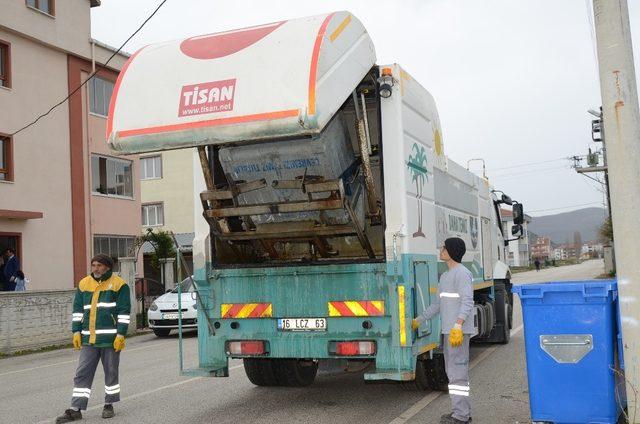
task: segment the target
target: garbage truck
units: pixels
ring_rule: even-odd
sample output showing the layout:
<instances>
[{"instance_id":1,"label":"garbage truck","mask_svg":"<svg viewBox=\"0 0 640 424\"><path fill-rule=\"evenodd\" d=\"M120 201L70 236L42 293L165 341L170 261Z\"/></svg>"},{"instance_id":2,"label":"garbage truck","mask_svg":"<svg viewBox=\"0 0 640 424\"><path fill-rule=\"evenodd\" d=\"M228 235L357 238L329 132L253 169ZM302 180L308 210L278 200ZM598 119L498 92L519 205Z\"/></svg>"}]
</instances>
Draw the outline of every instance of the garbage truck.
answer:
<instances>
[{"instance_id":1,"label":"garbage truck","mask_svg":"<svg viewBox=\"0 0 640 424\"><path fill-rule=\"evenodd\" d=\"M446 389L439 320L433 319L412 332L411 321L435 300L439 275L447 268L437 255L446 237L461 237L468 247L462 263L473 273L475 342L509 343L512 312L511 282L505 246L522 232L521 226L507 235L501 221L501 208L512 207L514 223L522 224L522 204L493 189L489 181L446 157L442 132L434 98L399 64L378 65L372 40L361 22L351 13L343 11L145 46L130 57L114 86L107 123L107 142L116 154L134 154L188 148L194 151L196 199L193 277L198 309L198 366L182 370L183 374L228 377L230 358L241 358L249 381L258 386L306 386L313 382L319 366L363 364L365 380L396 380L425 389Z\"/></svg>"}]
</instances>

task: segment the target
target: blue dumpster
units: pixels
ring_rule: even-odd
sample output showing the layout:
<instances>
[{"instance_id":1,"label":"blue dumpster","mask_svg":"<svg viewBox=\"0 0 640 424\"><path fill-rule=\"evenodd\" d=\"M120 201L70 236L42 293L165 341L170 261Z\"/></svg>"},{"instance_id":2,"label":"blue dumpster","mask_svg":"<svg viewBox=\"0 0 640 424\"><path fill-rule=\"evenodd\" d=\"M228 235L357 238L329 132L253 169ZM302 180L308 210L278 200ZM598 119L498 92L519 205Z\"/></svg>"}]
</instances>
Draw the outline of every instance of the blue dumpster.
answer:
<instances>
[{"instance_id":1,"label":"blue dumpster","mask_svg":"<svg viewBox=\"0 0 640 424\"><path fill-rule=\"evenodd\" d=\"M512 291L520 296L522 306L531 415L533 421L551 422L557 424L616 424L621 410L615 396L615 344L617 340L616 304L617 288L615 280L556 282L515 286Z\"/></svg>"}]
</instances>

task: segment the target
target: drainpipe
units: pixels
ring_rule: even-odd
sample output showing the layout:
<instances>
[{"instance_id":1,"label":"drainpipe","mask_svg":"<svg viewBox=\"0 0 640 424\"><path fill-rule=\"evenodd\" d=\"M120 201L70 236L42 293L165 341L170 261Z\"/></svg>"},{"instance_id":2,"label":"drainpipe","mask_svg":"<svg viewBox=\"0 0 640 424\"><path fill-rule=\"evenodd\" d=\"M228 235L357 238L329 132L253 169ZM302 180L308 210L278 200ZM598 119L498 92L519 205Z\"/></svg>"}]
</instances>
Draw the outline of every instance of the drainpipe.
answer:
<instances>
[{"instance_id":1,"label":"drainpipe","mask_svg":"<svg viewBox=\"0 0 640 424\"><path fill-rule=\"evenodd\" d=\"M96 68L95 65L95 42L92 38L90 42L91 44L91 55L92 69L92 73L95 73Z\"/></svg>"}]
</instances>

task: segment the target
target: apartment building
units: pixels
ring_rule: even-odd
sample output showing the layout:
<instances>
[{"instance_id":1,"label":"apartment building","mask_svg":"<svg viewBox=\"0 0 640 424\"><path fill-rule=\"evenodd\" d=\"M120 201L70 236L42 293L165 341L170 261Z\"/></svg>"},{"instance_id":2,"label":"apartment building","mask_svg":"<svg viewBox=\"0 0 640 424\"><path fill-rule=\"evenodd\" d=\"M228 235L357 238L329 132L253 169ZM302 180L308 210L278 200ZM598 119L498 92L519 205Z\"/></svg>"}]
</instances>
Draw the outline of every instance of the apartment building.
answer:
<instances>
[{"instance_id":1,"label":"apartment building","mask_svg":"<svg viewBox=\"0 0 640 424\"><path fill-rule=\"evenodd\" d=\"M129 255L136 235L140 233L139 218L141 204L138 159L134 157L114 157L105 143L106 121L111 96L119 71L128 57L120 53L91 80L60 106L33 125L13 135L81 85L100 63L105 63L115 50L91 39L90 8L100 6L100 0L0 0L0 249L11 247L16 249L24 272L31 281L29 290L70 288L89 271L89 258L96 253L106 253L115 258Z\"/></svg>"},{"instance_id":2,"label":"apartment building","mask_svg":"<svg viewBox=\"0 0 640 424\"><path fill-rule=\"evenodd\" d=\"M552 259L552 247L550 238L546 237L538 237L534 243L531 247L531 259L538 259L542 261Z\"/></svg>"},{"instance_id":3,"label":"apartment building","mask_svg":"<svg viewBox=\"0 0 640 424\"><path fill-rule=\"evenodd\" d=\"M507 261L509 266L529 266L531 259L529 245L530 244L529 237L528 225L532 220L531 216L525 214L524 219L522 237L518 240L509 243L507 247ZM514 225L512 211L508 209L501 209L501 215L502 223L505 234L511 238L512 230Z\"/></svg>"},{"instance_id":4,"label":"apartment building","mask_svg":"<svg viewBox=\"0 0 640 424\"><path fill-rule=\"evenodd\" d=\"M175 235L188 266L191 270L192 244L194 237L194 191L193 185L194 149L182 149L149 154L140 156L141 199L141 222L143 231L151 230L172 231ZM159 270L150 266L148 255L153 252L153 248L146 243L144 250L146 257L145 276L158 281L161 279Z\"/></svg>"}]
</instances>

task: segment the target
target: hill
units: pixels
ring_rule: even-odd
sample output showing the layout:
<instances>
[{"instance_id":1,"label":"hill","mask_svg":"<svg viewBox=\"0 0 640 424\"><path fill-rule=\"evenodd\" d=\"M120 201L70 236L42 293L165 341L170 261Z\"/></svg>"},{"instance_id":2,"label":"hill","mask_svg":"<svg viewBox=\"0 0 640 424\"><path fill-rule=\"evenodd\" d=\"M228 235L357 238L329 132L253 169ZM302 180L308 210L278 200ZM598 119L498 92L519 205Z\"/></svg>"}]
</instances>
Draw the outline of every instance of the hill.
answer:
<instances>
[{"instance_id":1,"label":"hill","mask_svg":"<svg viewBox=\"0 0 640 424\"><path fill-rule=\"evenodd\" d=\"M528 224L529 230L540 236L550 237L553 243L560 244L569 242L573 242L574 232L580 231L583 242L599 239L598 230L604 220L605 212L604 208L585 208L579 210L551 215L539 216L532 217L532 222Z\"/></svg>"}]
</instances>

